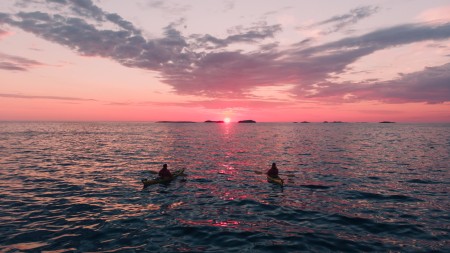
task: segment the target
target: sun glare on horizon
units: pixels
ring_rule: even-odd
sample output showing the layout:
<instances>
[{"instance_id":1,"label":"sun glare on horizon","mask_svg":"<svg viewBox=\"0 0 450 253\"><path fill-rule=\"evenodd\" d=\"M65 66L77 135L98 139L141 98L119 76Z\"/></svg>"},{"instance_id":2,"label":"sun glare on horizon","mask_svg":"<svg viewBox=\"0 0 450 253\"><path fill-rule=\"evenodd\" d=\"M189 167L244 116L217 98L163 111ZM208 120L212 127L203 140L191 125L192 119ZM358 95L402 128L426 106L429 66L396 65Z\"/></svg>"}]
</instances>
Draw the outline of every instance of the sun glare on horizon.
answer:
<instances>
[{"instance_id":1,"label":"sun glare on horizon","mask_svg":"<svg viewBox=\"0 0 450 253\"><path fill-rule=\"evenodd\" d=\"M225 123L230 123L231 121L232 120L228 117L224 118L224 120Z\"/></svg>"}]
</instances>

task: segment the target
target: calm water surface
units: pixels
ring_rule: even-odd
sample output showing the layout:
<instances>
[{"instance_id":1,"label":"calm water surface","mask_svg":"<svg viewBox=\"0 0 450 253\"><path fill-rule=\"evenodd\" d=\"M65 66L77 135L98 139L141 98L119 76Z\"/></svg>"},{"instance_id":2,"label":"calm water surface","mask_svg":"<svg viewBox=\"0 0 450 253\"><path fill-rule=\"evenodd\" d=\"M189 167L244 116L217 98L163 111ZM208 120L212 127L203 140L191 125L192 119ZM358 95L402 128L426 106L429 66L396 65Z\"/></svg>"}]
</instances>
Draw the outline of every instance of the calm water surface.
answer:
<instances>
[{"instance_id":1,"label":"calm water surface","mask_svg":"<svg viewBox=\"0 0 450 253\"><path fill-rule=\"evenodd\" d=\"M64 123L2 122L0 128L0 252L213 252L448 252L450 245L450 124L384 124L362 123L325 124L321 123L302 124L286 123L227 124L87 123ZM143 190L140 179L154 177L164 162L172 169L186 168L186 176L166 185L153 185ZM267 182L264 173L275 161L286 184L284 188Z\"/></svg>"}]
</instances>

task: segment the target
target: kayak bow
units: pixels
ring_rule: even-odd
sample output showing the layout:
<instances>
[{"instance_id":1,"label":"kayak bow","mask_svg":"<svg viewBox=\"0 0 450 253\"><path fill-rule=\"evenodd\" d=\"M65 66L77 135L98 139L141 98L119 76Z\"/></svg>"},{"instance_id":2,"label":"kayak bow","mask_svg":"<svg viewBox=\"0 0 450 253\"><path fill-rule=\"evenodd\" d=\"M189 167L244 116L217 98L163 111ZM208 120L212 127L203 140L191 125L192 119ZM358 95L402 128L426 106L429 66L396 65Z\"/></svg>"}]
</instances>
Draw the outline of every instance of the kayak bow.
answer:
<instances>
[{"instance_id":1,"label":"kayak bow","mask_svg":"<svg viewBox=\"0 0 450 253\"><path fill-rule=\"evenodd\" d=\"M284 186L284 180L279 177L273 177L267 176L268 183L269 182L274 183L279 185Z\"/></svg>"}]
</instances>

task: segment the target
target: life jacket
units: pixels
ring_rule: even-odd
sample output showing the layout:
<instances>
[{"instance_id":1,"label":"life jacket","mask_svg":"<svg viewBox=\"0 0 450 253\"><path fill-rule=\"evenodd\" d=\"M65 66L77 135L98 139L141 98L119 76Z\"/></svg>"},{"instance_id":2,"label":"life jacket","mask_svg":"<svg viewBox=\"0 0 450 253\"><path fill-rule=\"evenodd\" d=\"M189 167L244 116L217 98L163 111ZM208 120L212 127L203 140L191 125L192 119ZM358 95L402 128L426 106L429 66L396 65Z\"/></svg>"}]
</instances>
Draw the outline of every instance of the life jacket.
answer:
<instances>
[{"instance_id":1,"label":"life jacket","mask_svg":"<svg viewBox=\"0 0 450 253\"><path fill-rule=\"evenodd\" d=\"M267 175L271 177L278 177L278 169L276 168L272 168L267 171Z\"/></svg>"},{"instance_id":2,"label":"life jacket","mask_svg":"<svg viewBox=\"0 0 450 253\"><path fill-rule=\"evenodd\" d=\"M172 177L172 173L166 168L164 170L164 168L160 170L158 174L159 174L159 177L164 178L168 178Z\"/></svg>"}]
</instances>

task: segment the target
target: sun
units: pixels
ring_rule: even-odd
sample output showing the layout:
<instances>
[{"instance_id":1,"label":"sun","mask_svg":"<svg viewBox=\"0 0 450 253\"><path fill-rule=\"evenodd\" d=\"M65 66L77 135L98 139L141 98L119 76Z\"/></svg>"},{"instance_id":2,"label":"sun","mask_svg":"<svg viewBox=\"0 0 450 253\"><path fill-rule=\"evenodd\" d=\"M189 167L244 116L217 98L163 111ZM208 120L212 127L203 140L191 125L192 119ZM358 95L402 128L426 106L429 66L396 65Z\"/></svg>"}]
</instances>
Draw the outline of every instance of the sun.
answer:
<instances>
[{"instance_id":1,"label":"sun","mask_svg":"<svg viewBox=\"0 0 450 253\"><path fill-rule=\"evenodd\" d=\"M231 121L232 120L228 117L224 118L224 120L225 123L230 123Z\"/></svg>"}]
</instances>

